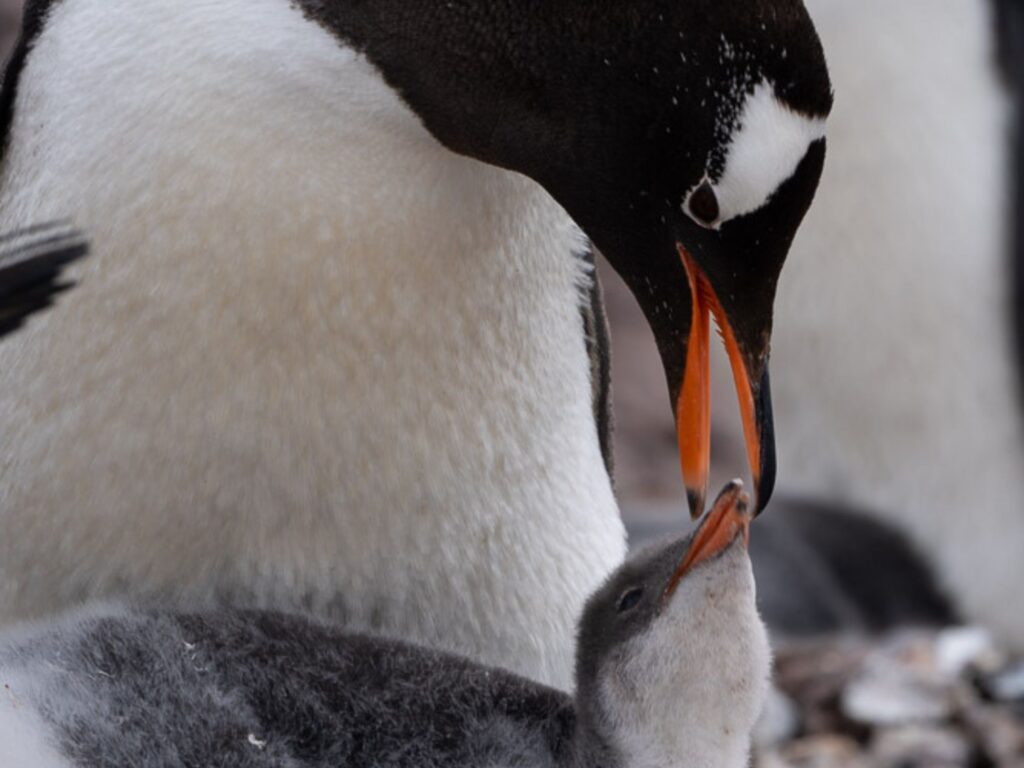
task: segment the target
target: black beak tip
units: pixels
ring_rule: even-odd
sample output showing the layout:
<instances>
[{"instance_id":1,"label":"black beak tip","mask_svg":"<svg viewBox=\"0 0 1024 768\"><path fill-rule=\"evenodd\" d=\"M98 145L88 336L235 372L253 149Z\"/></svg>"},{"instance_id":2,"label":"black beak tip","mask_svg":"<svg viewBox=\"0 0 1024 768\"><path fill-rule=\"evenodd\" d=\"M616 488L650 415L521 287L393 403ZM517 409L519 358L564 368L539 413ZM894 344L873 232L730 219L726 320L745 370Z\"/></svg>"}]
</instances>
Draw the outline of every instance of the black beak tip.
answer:
<instances>
[{"instance_id":1,"label":"black beak tip","mask_svg":"<svg viewBox=\"0 0 1024 768\"><path fill-rule=\"evenodd\" d=\"M705 501L705 491L701 489L697 489L687 488L687 498L691 515L691 519L696 520L703 514Z\"/></svg>"},{"instance_id":2,"label":"black beak tip","mask_svg":"<svg viewBox=\"0 0 1024 768\"><path fill-rule=\"evenodd\" d=\"M776 469L773 454L770 462L764 462L763 467L762 474L759 485L756 491L757 502L755 513L755 517L760 515L768 505L773 495L776 479Z\"/></svg>"},{"instance_id":3,"label":"black beak tip","mask_svg":"<svg viewBox=\"0 0 1024 768\"><path fill-rule=\"evenodd\" d=\"M775 488L777 469L773 413L769 372L766 366L759 386L755 405L758 416L760 441L760 474L756 490L756 501L755 517L761 514L770 501Z\"/></svg>"}]
</instances>

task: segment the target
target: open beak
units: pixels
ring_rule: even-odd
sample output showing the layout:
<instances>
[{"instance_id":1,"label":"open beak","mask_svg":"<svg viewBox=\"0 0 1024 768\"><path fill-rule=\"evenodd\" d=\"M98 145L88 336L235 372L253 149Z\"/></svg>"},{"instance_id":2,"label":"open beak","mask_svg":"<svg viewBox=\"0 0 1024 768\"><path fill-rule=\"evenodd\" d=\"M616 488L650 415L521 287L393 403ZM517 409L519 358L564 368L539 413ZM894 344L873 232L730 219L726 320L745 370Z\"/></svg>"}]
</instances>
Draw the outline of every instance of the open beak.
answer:
<instances>
[{"instance_id":1,"label":"open beak","mask_svg":"<svg viewBox=\"0 0 1024 768\"><path fill-rule=\"evenodd\" d=\"M743 490L742 481L734 480L719 495L710 511L694 535L692 542L683 560L675 572L667 587L664 596L666 600L670 597L682 579L697 566L715 557L731 545L739 536L743 537L744 547L748 544L751 518L749 507L750 498Z\"/></svg>"},{"instance_id":2,"label":"open beak","mask_svg":"<svg viewBox=\"0 0 1024 768\"><path fill-rule=\"evenodd\" d=\"M710 320L714 317L730 361L741 414L749 463L757 502L756 513L760 513L768 502L774 485L775 465L774 437L769 378L766 361L759 365L762 370L753 372L755 365L741 348L731 323L706 275L693 257L679 244L678 250L687 274L692 301L692 314L684 375L676 406L677 432L682 470L692 517L697 518L702 514L706 497L710 460L710 377L709 364Z\"/></svg>"}]
</instances>

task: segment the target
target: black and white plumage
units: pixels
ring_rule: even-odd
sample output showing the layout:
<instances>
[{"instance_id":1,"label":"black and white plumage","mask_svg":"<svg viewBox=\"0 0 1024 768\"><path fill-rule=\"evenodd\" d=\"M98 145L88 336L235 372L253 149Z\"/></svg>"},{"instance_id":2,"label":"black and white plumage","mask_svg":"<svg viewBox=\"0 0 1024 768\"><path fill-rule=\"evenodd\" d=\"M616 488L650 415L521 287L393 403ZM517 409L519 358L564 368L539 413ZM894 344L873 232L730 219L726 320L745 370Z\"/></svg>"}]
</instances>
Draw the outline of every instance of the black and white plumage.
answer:
<instances>
[{"instance_id":1,"label":"black and white plumage","mask_svg":"<svg viewBox=\"0 0 1024 768\"><path fill-rule=\"evenodd\" d=\"M571 685L572 615L625 553L624 533L602 454L608 454L599 361L580 310L596 306L584 232L630 283L660 341L696 508L701 506L707 457L705 352L712 308L730 329L761 504L769 497L774 471L766 357L776 279L821 173L831 91L821 46L799 0L603 2L342 0L31 0L0 98L0 229L68 215L89 234L94 255L70 272L80 283L72 295L0 346L0 529L0 623L50 614L86 599L127 595L176 605L303 610L455 650L564 686Z\"/></svg>"},{"instance_id":2,"label":"black and white plumage","mask_svg":"<svg viewBox=\"0 0 1024 768\"><path fill-rule=\"evenodd\" d=\"M753 577L743 541L749 518L737 488L731 488L695 534L633 556L589 601L579 627L576 698L503 671L401 642L352 634L304 617L233 610L219 614L178 614L98 607L43 630L27 628L0 638L0 764L6 768L226 766L296 766L332 768L665 768L682 765L735 768L746 765L751 730L766 696L770 662L766 634L755 609Z\"/></svg>"},{"instance_id":3,"label":"black and white plumage","mask_svg":"<svg viewBox=\"0 0 1024 768\"><path fill-rule=\"evenodd\" d=\"M30 316L51 306L60 293L71 286L60 278L65 268L88 253L88 244L82 235L64 221L27 228L0 236L0 337L19 329Z\"/></svg>"}]
</instances>

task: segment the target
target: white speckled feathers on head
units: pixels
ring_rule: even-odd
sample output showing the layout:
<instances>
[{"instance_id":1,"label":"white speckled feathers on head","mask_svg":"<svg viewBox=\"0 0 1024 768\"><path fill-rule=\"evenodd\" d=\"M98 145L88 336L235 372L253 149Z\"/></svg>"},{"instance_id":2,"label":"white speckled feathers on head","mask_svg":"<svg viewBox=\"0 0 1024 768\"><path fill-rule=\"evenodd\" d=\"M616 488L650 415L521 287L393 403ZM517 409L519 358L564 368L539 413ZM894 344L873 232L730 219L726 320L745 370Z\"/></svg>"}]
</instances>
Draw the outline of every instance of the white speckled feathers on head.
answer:
<instances>
[{"instance_id":1,"label":"white speckled feathers on head","mask_svg":"<svg viewBox=\"0 0 1024 768\"><path fill-rule=\"evenodd\" d=\"M791 178L812 143L825 138L826 120L820 117L808 117L797 112L778 99L771 82L761 81L745 98L729 137L722 171L703 180L714 191L720 214L712 221L704 221L688 211L693 193L700 187L693 188L684 204L684 211L699 223L716 229L729 220L752 213L765 205L784 182Z\"/></svg>"}]
</instances>

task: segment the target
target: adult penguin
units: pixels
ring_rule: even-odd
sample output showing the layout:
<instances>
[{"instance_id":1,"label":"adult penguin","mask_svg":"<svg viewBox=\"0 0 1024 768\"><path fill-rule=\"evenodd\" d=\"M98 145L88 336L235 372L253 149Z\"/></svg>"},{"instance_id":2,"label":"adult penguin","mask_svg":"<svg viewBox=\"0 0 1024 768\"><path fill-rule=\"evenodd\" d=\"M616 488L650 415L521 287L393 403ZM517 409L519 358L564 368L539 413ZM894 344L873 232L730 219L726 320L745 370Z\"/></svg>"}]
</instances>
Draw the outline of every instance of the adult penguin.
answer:
<instances>
[{"instance_id":1,"label":"adult penguin","mask_svg":"<svg viewBox=\"0 0 1024 768\"><path fill-rule=\"evenodd\" d=\"M1019 649L1024 647L1024 596L1020 589L1020 553L1024 548L1024 422L1021 405L1020 313L1024 303L1021 275L1020 205L1013 116L1024 81L1024 18L1019 3L988 0L907 0L903 2L813 0L807 4L826 45L839 100L830 123L830 159L814 209L802 229L778 300L779 343L774 347L776 413L787 429L779 435L779 460L785 471L781 489L827 508L839 503L865 508L908 533L965 619L986 623ZM868 581L885 579L877 564L859 558Z\"/></svg>"},{"instance_id":2,"label":"adult penguin","mask_svg":"<svg viewBox=\"0 0 1024 768\"><path fill-rule=\"evenodd\" d=\"M820 176L831 90L820 42L800 1L436 0L226 0L32 0L0 104L6 149L0 179L0 227L68 215L92 238L93 256L73 271L78 287L0 348L0 615L6 621L46 614L87 597L121 594L167 603L248 605L308 611L465 653L565 687L571 683L573 619L585 597L624 555L624 535L602 455L604 364L579 315L599 303L580 227L631 285L659 339L679 427L684 473L695 512L703 506L708 460L707 356L710 311L717 315L734 363L759 505L771 495L774 463L767 362L776 279Z\"/></svg>"}]
</instances>

